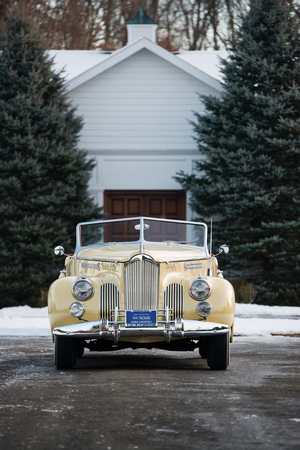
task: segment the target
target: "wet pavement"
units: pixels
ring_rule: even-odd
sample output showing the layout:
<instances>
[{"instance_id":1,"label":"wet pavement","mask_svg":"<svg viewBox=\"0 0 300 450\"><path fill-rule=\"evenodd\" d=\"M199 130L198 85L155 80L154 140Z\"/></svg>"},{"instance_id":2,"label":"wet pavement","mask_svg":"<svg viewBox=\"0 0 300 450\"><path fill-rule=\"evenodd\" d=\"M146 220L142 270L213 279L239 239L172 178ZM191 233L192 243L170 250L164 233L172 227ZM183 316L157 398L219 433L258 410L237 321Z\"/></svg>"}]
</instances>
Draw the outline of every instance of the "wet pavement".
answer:
<instances>
[{"instance_id":1,"label":"wet pavement","mask_svg":"<svg viewBox=\"0 0 300 450\"><path fill-rule=\"evenodd\" d=\"M54 347L50 338L44 337L1 337L0 346L0 449L108 449L165 449L287 449L300 450L300 339L293 337L236 337L231 347L231 363L226 371L209 371L205 360L201 360L197 351L184 353L155 350L123 350L118 352L94 353L86 352L73 371L59 371L54 367L53 354Z\"/></svg>"}]
</instances>

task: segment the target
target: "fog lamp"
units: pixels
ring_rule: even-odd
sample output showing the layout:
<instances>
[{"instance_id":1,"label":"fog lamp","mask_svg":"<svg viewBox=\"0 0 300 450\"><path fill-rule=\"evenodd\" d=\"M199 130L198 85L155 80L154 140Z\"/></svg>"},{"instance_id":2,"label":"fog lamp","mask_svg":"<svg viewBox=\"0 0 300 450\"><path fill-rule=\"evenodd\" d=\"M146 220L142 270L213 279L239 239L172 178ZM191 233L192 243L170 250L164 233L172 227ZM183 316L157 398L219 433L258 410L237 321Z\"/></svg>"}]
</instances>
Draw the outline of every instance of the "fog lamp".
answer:
<instances>
[{"instance_id":1,"label":"fog lamp","mask_svg":"<svg viewBox=\"0 0 300 450\"><path fill-rule=\"evenodd\" d=\"M212 307L210 303L206 301L202 301L197 304L196 309L197 314L202 317L206 317L210 315L212 311Z\"/></svg>"},{"instance_id":2,"label":"fog lamp","mask_svg":"<svg viewBox=\"0 0 300 450\"><path fill-rule=\"evenodd\" d=\"M74 317L78 318L82 317L85 311L85 309L84 305L80 302L77 301L72 303L69 309L70 314Z\"/></svg>"}]
</instances>

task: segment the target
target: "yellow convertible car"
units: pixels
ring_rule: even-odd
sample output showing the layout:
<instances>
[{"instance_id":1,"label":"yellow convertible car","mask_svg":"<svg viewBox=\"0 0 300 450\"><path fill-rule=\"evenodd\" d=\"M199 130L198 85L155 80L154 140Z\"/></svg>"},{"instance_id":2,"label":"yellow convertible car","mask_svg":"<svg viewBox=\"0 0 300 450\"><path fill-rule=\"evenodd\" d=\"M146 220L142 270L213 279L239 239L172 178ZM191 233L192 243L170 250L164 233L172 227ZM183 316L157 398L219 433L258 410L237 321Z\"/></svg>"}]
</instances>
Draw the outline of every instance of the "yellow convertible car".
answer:
<instances>
[{"instance_id":1,"label":"yellow convertible car","mask_svg":"<svg viewBox=\"0 0 300 450\"><path fill-rule=\"evenodd\" d=\"M233 336L235 301L232 285L224 279L216 258L207 247L207 227L205 223L139 217L134 218L78 223L76 233L76 247L74 255L66 255L62 246L55 247L54 253L58 255L65 255L65 268L49 289L48 304L49 317L55 348L55 364L58 369L72 369L76 364L76 359L82 356L85 348L91 351L109 351L127 348L155 348L178 351L193 351L198 347L201 357L206 359L210 369L225 370L229 363L229 346ZM222 245L218 251L228 253L228 246Z\"/></svg>"}]
</instances>

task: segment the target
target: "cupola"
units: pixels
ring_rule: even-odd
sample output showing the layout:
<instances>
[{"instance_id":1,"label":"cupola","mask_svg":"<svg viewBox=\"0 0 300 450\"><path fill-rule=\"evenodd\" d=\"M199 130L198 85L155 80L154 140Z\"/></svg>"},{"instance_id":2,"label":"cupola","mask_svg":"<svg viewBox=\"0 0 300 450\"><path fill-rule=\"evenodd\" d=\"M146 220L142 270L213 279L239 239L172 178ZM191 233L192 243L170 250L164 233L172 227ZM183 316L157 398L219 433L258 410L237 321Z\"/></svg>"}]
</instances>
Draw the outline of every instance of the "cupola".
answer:
<instances>
[{"instance_id":1,"label":"cupola","mask_svg":"<svg viewBox=\"0 0 300 450\"><path fill-rule=\"evenodd\" d=\"M131 20L127 22L126 27L127 25L127 32L128 40L127 44L129 44L140 38L145 37L152 41L152 42L156 42L156 30L157 26L156 22L151 19L147 14L143 7L141 5L137 13Z\"/></svg>"}]
</instances>

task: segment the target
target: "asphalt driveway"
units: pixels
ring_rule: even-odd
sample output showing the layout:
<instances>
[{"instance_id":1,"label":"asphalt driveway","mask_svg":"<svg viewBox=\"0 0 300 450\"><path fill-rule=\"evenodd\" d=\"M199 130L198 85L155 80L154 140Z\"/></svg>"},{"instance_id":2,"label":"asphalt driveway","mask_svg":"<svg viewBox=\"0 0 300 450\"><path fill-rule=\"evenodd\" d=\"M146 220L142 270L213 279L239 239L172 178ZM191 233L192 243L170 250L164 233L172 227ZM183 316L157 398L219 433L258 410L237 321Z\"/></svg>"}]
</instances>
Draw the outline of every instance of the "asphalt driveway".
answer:
<instances>
[{"instance_id":1,"label":"asphalt driveway","mask_svg":"<svg viewBox=\"0 0 300 450\"><path fill-rule=\"evenodd\" d=\"M57 371L53 362L53 344L49 337L5 337L1 336L0 401L0 448L7 449L121 449L258 449L300 449L300 339L288 337L246 338L236 337L231 347L231 362L227 371L211 371L196 351L191 353L169 352L154 350L125 350L113 353L86 353L73 371Z\"/></svg>"}]
</instances>

